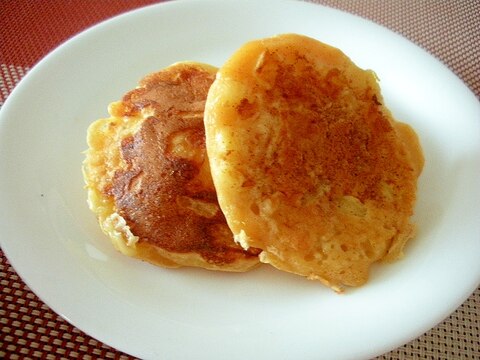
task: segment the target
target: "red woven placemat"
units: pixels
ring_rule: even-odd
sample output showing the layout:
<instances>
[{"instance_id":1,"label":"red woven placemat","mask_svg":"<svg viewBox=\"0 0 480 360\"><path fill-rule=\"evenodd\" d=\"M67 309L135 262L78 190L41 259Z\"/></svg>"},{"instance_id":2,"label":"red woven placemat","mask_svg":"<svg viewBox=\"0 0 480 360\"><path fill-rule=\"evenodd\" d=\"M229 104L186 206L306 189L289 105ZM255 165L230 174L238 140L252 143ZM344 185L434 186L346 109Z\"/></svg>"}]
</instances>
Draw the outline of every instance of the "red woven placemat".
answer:
<instances>
[{"instance_id":1,"label":"red woven placemat","mask_svg":"<svg viewBox=\"0 0 480 360\"><path fill-rule=\"evenodd\" d=\"M407 37L437 57L453 70L471 89L480 98L480 59L479 55L480 27L478 17L480 13L480 2L475 0L458 2L437 1L405 2L370 0L322 0L317 2L353 13L375 21ZM153 0L108 0L92 1L56 0L43 1L19 0L0 0L0 106L4 102L15 85L35 63L55 47L80 31L105 19L131 9L157 2ZM2 252L0 266L0 357L15 358L38 358L129 359L132 358L88 336L51 311L20 279ZM402 347L380 357L378 359L401 359L410 358L433 359L480 359L480 288L468 300L447 319L429 332Z\"/></svg>"}]
</instances>

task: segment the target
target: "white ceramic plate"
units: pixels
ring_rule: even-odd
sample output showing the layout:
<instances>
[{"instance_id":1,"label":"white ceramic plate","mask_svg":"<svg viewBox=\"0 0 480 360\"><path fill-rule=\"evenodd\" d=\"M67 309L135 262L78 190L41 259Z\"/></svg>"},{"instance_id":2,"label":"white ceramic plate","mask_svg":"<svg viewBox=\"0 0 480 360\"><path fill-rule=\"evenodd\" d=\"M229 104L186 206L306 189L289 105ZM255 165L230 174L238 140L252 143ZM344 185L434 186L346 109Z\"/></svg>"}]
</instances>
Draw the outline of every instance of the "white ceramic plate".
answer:
<instances>
[{"instance_id":1,"label":"white ceramic plate","mask_svg":"<svg viewBox=\"0 0 480 360\"><path fill-rule=\"evenodd\" d=\"M436 60L410 42L375 24L338 11L307 3L266 1L242 2L208 0L171 2L135 11L101 24L73 38L41 61L20 83L1 110L0 129L0 219L2 248L17 271L34 292L54 310L83 331L116 348L142 358L195 359L354 359L368 358L395 348L422 334L454 311L478 286L480 278L480 226L478 207L480 200L480 109L478 101L456 77ZM398 118L413 125L421 138L426 158L426 166L420 181L416 220L419 226L418 237L406 248L407 258L392 265L375 267L368 285L340 296L314 282L280 272L266 266L246 274L224 274L195 269L170 270L158 268L123 256L112 249L87 207L81 171L86 130L90 122L106 115L106 106L134 86L142 76L179 60L192 60L221 65L235 49L248 40L286 32L303 33L341 48L360 66L374 69L380 78L386 102Z\"/></svg>"}]
</instances>

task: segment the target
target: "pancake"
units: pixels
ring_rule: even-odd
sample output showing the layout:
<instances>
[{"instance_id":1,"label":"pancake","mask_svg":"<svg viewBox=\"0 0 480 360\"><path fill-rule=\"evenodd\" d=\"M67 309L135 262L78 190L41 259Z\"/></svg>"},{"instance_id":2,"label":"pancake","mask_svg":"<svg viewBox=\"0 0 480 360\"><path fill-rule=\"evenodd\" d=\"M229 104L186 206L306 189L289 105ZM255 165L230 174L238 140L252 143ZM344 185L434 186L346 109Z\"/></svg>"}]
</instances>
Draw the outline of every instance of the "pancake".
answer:
<instances>
[{"instance_id":1,"label":"pancake","mask_svg":"<svg viewBox=\"0 0 480 360\"><path fill-rule=\"evenodd\" d=\"M194 266L213 270L234 271L246 271L258 263L258 250L243 250L234 240L218 204L206 156L203 118L204 106L208 90L214 79L217 68L202 64L183 62L168 67L141 80L138 87L125 95L122 100L109 106L110 117L98 120L90 125L87 137L88 147L83 167L90 209L97 215L101 228L109 237L117 249L124 254L166 267Z\"/></svg>"},{"instance_id":2,"label":"pancake","mask_svg":"<svg viewBox=\"0 0 480 360\"><path fill-rule=\"evenodd\" d=\"M262 250L260 260L282 270L320 281L339 292L346 286L360 286L367 281L371 264L380 261L392 261L402 256L405 243L414 236L415 228L411 222L416 196L416 184L423 165L423 156L417 136L410 126L396 121L384 104L376 76L372 71L359 69L342 51L310 38L292 33L249 42L236 51L220 69L208 95L205 112L206 146L219 203L237 242L247 249L254 247Z\"/></svg>"}]
</instances>

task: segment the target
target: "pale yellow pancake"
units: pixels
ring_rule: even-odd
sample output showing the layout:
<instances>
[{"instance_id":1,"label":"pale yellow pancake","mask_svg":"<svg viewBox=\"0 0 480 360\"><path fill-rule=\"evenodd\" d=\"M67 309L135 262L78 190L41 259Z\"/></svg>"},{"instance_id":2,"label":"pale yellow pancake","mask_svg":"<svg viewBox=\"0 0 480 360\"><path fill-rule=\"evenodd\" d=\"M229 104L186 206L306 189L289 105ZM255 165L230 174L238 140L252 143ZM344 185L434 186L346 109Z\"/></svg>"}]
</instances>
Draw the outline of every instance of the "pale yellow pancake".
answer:
<instances>
[{"instance_id":1,"label":"pale yellow pancake","mask_svg":"<svg viewBox=\"0 0 480 360\"><path fill-rule=\"evenodd\" d=\"M280 269L320 281L340 292L344 286L358 286L367 282L370 265L381 260L393 260L399 258L406 242L414 236L414 226L410 221L414 208L417 180L423 165L423 157L417 136L409 126L395 121L384 104L375 73L361 69L339 50L308 37L292 34L287 34L250 42L241 47L220 69L208 95L205 113L206 145L219 202L237 241L246 249L261 248L260 260Z\"/></svg>"},{"instance_id":2,"label":"pale yellow pancake","mask_svg":"<svg viewBox=\"0 0 480 360\"><path fill-rule=\"evenodd\" d=\"M89 206L97 216L101 227L119 251L125 254L167 267L192 266L215 270L232 271L246 271L258 263L257 251L243 249L233 241L233 236L218 205L205 150L203 115L205 102L209 87L214 79L217 69L203 64L184 62L175 64L144 78L136 89L126 94L121 101L114 103L109 107L110 117L96 121L88 129L88 148L83 166L85 180L87 185Z\"/></svg>"}]
</instances>

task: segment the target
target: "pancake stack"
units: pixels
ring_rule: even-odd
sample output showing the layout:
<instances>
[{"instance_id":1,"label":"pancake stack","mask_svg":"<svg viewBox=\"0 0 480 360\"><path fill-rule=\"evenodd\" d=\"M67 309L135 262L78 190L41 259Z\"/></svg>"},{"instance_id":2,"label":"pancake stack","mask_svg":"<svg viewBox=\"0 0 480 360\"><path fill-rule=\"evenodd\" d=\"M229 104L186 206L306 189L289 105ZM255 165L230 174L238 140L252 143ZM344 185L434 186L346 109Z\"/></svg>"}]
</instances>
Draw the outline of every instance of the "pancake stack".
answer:
<instances>
[{"instance_id":1,"label":"pancake stack","mask_svg":"<svg viewBox=\"0 0 480 360\"><path fill-rule=\"evenodd\" d=\"M91 209L96 213L102 228L121 252L164 266L196 266L215 270L246 271L260 262L321 282L340 293L345 286L359 286L367 282L370 267L374 262L396 260L402 256L405 244L416 234L411 219L415 205L417 181L423 166L423 156L417 136L410 126L396 121L384 104L376 76L372 71L360 69L340 50L303 35L286 34L250 42L239 48L220 69L196 63L180 63L146 77L138 87L110 106L111 117L92 123L88 133L89 148L84 168Z\"/></svg>"}]
</instances>

